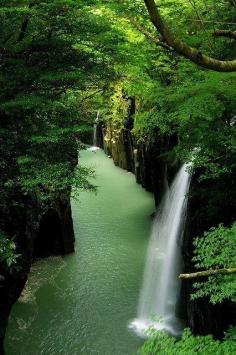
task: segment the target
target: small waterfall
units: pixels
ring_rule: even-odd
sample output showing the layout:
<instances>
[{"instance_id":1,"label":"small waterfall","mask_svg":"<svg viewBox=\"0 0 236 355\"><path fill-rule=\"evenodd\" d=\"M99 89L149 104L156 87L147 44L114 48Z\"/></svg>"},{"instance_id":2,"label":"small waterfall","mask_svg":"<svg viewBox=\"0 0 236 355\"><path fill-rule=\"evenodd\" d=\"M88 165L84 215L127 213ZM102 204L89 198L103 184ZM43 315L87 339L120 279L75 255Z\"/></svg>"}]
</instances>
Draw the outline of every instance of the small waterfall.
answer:
<instances>
[{"instance_id":1,"label":"small waterfall","mask_svg":"<svg viewBox=\"0 0 236 355\"><path fill-rule=\"evenodd\" d=\"M97 145L97 130L98 126L99 114L100 114L98 110L97 116L93 127L93 146L87 149L94 152L96 152L96 150L100 149Z\"/></svg>"},{"instance_id":2,"label":"small waterfall","mask_svg":"<svg viewBox=\"0 0 236 355\"><path fill-rule=\"evenodd\" d=\"M183 165L180 169L171 186L166 192L162 202L161 203L154 221L151 236L147 253L143 284L140 295L137 318L132 322L131 327L140 335L145 335L147 330L151 327L158 329L165 329L170 333L177 336L181 333L182 327L181 321L176 316L176 309L179 298L180 290L180 282L178 279L178 275L181 271L182 262L181 257L181 242L184 228L186 212L187 200L186 194L188 193L191 177L186 170L189 166Z\"/></svg>"},{"instance_id":3,"label":"small waterfall","mask_svg":"<svg viewBox=\"0 0 236 355\"><path fill-rule=\"evenodd\" d=\"M97 147L97 123L94 124L93 133L93 147Z\"/></svg>"},{"instance_id":4,"label":"small waterfall","mask_svg":"<svg viewBox=\"0 0 236 355\"><path fill-rule=\"evenodd\" d=\"M93 137L93 147L97 147L97 130L98 126L99 114L100 114L98 110L96 120L94 124Z\"/></svg>"}]
</instances>

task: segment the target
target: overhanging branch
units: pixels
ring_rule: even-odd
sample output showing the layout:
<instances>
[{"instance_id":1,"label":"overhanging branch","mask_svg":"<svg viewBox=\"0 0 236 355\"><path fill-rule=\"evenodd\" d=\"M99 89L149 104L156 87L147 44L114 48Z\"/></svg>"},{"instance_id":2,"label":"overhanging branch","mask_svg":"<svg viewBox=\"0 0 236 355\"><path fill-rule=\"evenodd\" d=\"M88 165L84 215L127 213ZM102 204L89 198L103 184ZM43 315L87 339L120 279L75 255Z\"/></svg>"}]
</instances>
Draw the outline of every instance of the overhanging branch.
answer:
<instances>
[{"instance_id":1,"label":"overhanging branch","mask_svg":"<svg viewBox=\"0 0 236 355\"><path fill-rule=\"evenodd\" d=\"M158 46L160 46L170 51L173 51L173 48L172 48L167 44L160 39L161 38L155 37L148 31L137 21L135 19L131 19L131 18L129 19L133 26L137 29L143 34L144 34L146 38Z\"/></svg>"},{"instance_id":2,"label":"overhanging branch","mask_svg":"<svg viewBox=\"0 0 236 355\"><path fill-rule=\"evenodd\" d=\"M198 50L188 45L177 37L173 33L166 24L162 18L159 9L154 0L144 0L147 9L152 22L159 34L161 34L165 42L171 47L178 53L198 65L211 70L222 72L232 72L236 71L236 60L226 61L219 60L209 56L203 54Z\"/></svg>"}]
</instances>

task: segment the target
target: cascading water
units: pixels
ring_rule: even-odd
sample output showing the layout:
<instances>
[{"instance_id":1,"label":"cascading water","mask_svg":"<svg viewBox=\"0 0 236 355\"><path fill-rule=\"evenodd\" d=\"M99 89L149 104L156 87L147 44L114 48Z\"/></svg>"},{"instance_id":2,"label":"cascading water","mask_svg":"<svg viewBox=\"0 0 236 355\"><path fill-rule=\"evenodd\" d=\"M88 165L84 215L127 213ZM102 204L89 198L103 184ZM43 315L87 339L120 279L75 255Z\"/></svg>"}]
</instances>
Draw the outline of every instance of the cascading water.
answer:
<instances>
[{"instance_id":1,"label":"cascading water","mask_svg":"<svg viewBox=\"0 0 236 355\"><path fill-rule=\"evenodd\" d=\"M99 118L100 113L98 110L96 120L94 125L93 138L93 147L99 148L97 146L97 130Z\"/></svg>"},{"instance_id":2,"label":"cascading water","mask_svg":"<svg viewBox=\"0 0 236 355\"><path fill-rule=\"evenodd\" d=\"M181 241L184 228L186 212L187 200L186 194L188 193L191 177L187 170L188 166L184 164L180 169L171 186L167 191L161 203L153 224L152 232L147 253L143 284L140 295L137 318L132 322L131 327L140 335L146 335L148 328L153 327L159 330L164 329L173 335L180 335L182 328L181 322L176 316L176 307L178 302L180 290L180 282L177 277L181 270Z\"/></svg>"},{"instance_id":3,"label":"cascading water","mask_svg":"<svg viewBox=\"0 0 236 355\"><path fill-rule=\"evenodd\" d=\"M93 135L93 147L97 147L97 123L94 124Z\"/></svg>"},{"instance_id":4,"label":"cascading water","mask_svg":"<svg viewBox=\"0 0 236 355\"><path fill-rule=\"evenodd\" d=\"M97 145L97 131L99 116L99 110L97 114L97 115L93 128L93 146L87 149L91 151L96 152L96 150L100 149Z\"/></svg>"}]
</instances>

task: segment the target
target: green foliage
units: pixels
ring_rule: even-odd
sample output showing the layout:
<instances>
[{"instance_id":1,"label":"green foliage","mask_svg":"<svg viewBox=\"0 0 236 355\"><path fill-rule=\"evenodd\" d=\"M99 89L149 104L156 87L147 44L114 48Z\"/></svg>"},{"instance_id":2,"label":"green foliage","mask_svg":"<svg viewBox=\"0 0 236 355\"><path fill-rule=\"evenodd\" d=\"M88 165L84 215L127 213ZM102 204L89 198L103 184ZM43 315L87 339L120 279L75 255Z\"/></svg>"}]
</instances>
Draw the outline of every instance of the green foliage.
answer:
<instances>
[{"instance_id":1,"label":"green foliage","mask_svg":"<svg viewBox=\"0 0 236 355\"><path fill-rule=\"evenodd\" d=\"M14 242L6 237L4 233L0 230L0 262L3 267L7 269L11 269L16 263L19 256L16 252L16 246Z\"/></svg>"},{"instance_id":2,"label":"green foliage","mask_svg":"<svg viewBox=\"0 0 236 355\"><path fill-rule=\"evenodd\" d=\"M138 43L139 52L134 54L135 59L130 58L130 64L128 68L122 66L123 74L127 73L123 80L123 90L129 96L135 96L137 102L134 132L138 140L155 141L158 135L173 136L179 136L179 145L175 148L175 152L182 162L188 162L192 157L192 151L198 147L199 154L195 154L194 168L202 168L202 179L208 179L234 173L236 157L235 155L236 147L235 115L236 79L235 73L227 74L205 71L172 53L148 44L150 43L142 34ZM199 0L193 1L182 0L177 3L169 0L165 0L160 3L161 11L175 33L192 45L211 55L221 58L231 58L235 50L235 42L225 39L213 38L212 34L216 29L221 29L225 23L235 23L235 13L229 1L221 2ZM151 34L153 30L142 2L138 0L133 2L128 1L122 2L122 8L119 1L117 7L129 17L135 17Z\"/></svg>"},{"instance_id":3,"label":"green foliage","mask_svg":"<svg viewBox=\"0 0 236 355\"><path fill-rule=\"evenodd\" d=\"M2 0L0 7L0 19L1 23L0 34L0 154L1 158L0 167L0 229L7 230L7 217L20 204L33 198L39 200L41 205L52 203L66 194L78 195L81 189L96 191L93 181L93 171L80 165L76 169L78 153L84 147L81 143L84 134L92 133L92 128L97 111L102 101L101 96L110 81L116 78L114 67L118 58L121 63L125 55L117 52L118 40L121 46L123 39L122 31L113 28L106 13L99 10L100 1L62 0L19 0ZM6 242L2 252L8 264L14 261L9 253L13 245ZM21 235L17 235L17 243Z\"/></svg>"},{"instance_id":4,"label":"green foliage","mask_svg":"<svg viewBox=\"0 0 236 355\"><path fill-rule=\"evenodd\" d=\"M182 336L180 340L168 335L168 334L163 331L151 331L151 336L149 340L147 340L139 351L139 355L154 355L158 354L163 355L192 355L197 354L204 355L209 354L223 355L234 354L236 350L236 344L235 340L236 328L230 328L229 332L227 332L223 341L214 340L212 336L192 336L190 329L185 329Z\"/></svg>"},{"instance_id":5,"label":"green foliage","mask_svg":"<svg viewBox=\"0 0 236 355\"><path fill-rule=\"evenodd\" d=\"M198 238L194 241L195 251L194 250L195 255L193 259L196 269L203 270L225 268L232 268L236 266L236 223L234 223L231 228L227 228L220 224L217 228L211 228L208 232L204 233L203 237ZM195 291L191 298L194 299L208 296L213 304L220 302L226 299L236 300L236 274L229 274L227 275L216 275L208 277L207 279L194 284Z\"/></svg>"},{"instance_id":6,"label":"green foliage","mask_svg":"<svg viewBox=\"0 0 236 355\"><path fill-rule=\"evenodd\" d=\"M231 173L235 170L236 134L234 121L235 109L235 86L236 78L235 74L224 76L218 73L200 73L199 78L189 77L185 82L177 80L167 87L152 84L148 87L142 98L143 103L142 108L136 115L134 131L137 137L145 137L148 139L154 135L157 130L163 135L176 135L180 137L179 144L176 148L176 153L182 161L191 161L193 152L197 147L199 154L195 153L194 168L204 167L204 174L201 178L215 178L226 173ZM179 66L179 73L183 76L182 70L186 71L185 67Z\"/></svg>"},{"instance_id":7,"label":"green foliage","mask_svg":"<svg viewBox=\"0 0 236 355\"><path fill-rule=\"evenodd\" d=\"M35 193L38 199L52 201L57 196L61 196L65 191L70 191L73 186L72 195L74 197L78 197L80 189L95 191L96 189L94 185L90 181L94 176L93 170L80 165L77 169L72 169L69 163L66 162L53 164L46 162L42 165L42 161L30 159L26 157L21 157L20 170L24 178L21 179L20 184L23 193Z\"/></svg>"},{"instance_id":8,"label":"green foliage","mask_svg":"<svg viewBox=\"0 0 236 355\"><path fill-rule=\"evenodd\" d=\"M115 60L115 50L116 44L112 43L114 38L109 35L111 26L104 13L95 13L99 3L92 1L52 0L54 1L10 1L1 3L0 10L0 15L2 23L0 34L1 66L0 83L0 114L2 123L0 132L1 146L0 151L2 158L0 189L7 200L7 196L10 190L18 188L23 194L34 193L39 197L52 199L54 195L60 195L63 189L68 190L72 184L79 188L91 189L92 185L86 178L90 178L91 172L81 167L74 172L78 151L81 147L79 142L84 133L89 132L93 123L100 94L114 73L112 66ZM118 31L112 30L113 36L119 35ZM122 34L118 37L122 43Z\"/></svg>"}]
</instances>

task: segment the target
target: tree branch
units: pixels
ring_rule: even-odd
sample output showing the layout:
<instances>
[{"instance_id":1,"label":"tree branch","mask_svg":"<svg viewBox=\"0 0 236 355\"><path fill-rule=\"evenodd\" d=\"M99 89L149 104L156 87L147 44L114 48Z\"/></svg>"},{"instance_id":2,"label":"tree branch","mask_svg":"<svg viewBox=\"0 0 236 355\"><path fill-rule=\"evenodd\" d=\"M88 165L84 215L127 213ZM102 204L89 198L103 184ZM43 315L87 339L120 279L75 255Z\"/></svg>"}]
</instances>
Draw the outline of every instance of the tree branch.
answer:
<instances>
[{"instance_id":1,"label":"tree branch","mask_svg":"<svg viewBox=\"0 0 236 355\"><path fill-rule=\"evenodd\" d=\"M143 34L144 34L146 38L157 45L162 47L170 51L173 51L173 48L171 47L160 39L161 38L155 37L140 24L137 20L129 18L129 19L133 26L137 29Z\"/></svg>"},{"instance_id":2,"label":"tree branch","mask_svg":"<svg viewBox=\"0 0 236 355\"><path fill-rule=\"evenodd\" d=\"M171 47L178 53L198 65L211 70L222 72L232 72L236 71L236 59L231 61L226 61L218 60L209 56L203 54L198 50L188 45L173 34L171 30L168 27L163 20L159 10L154 0L143 0L149 13L150 18L157 31L162 35L166 43Z\"/></svg>"},{"instance_id":3,"label":"tree branch","mask_svg":"<svg viewBox=\"0 0 236 355\"><path fill-rule=\"evenodd\" d=\"M218 30L214 32L213 35L213 36L218 37L225 37L229 38L234 39L236 40L236 31L226 30Z\"/></svg>"},{"instance_id":4,"label":"tree branch","mask_svg":"<svg viewBox=\"0 0 236 355\"><path fill-rule=\"evenodd\" d=\"M219 269L202 271L193 273L184 274L180 274L179 277L181 279L192 279L200 277L205 277L215 275L223 275L236 273L236 268L222 268L224 269Z\"/></svg>"}]
</instances>

